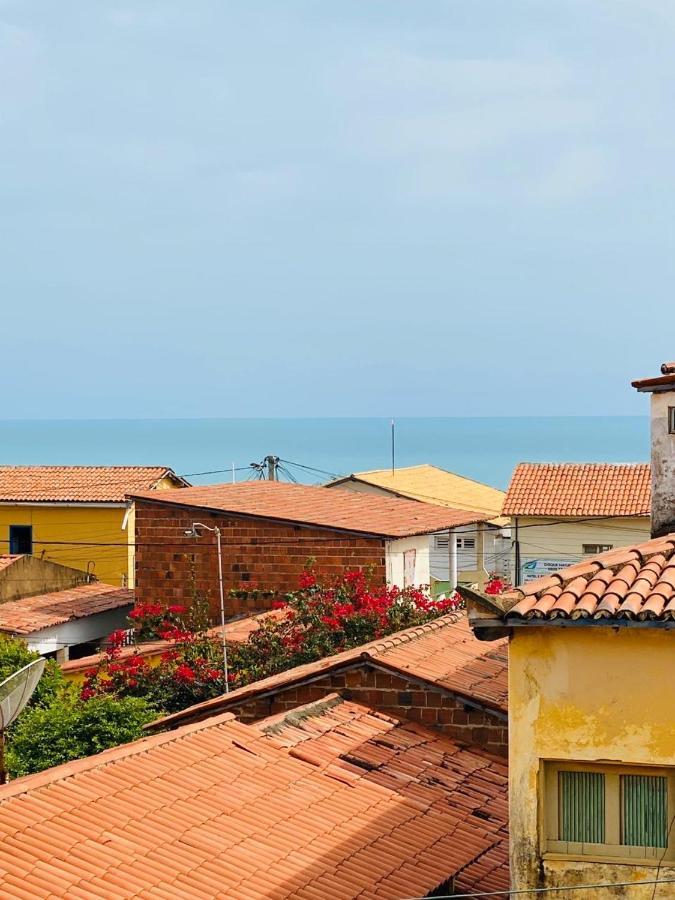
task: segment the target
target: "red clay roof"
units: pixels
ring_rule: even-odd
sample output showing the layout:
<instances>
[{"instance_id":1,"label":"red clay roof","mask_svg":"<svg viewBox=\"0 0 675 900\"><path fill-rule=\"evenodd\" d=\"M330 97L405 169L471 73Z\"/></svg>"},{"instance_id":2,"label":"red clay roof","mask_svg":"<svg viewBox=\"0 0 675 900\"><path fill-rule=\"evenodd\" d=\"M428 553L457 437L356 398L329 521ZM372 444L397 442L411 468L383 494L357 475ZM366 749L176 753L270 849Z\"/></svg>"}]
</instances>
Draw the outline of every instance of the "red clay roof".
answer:
<instances>
[{"instance_id":1,"label":"red clay roof","mask_svg":"<svg viewBox=\"0 0 675 900\"><path fill-rule=\"evenodd\" d=\"M353 747L354 762L324 754L315 759L309 747L287 747L256 727L240 724L227 714L20 779L0 788L0 895L18 898L123 898L143 896L205 898L224 896L252 900L262 897L341 900L425 895L473 864L502 887L506 873L481 864L495 848L502 855L506 781L505 763L476 750L462 749L433 733L376 720L363 711L364 747Z\"/></svg>"},{"instance_id":2,"label":"red clay roof","mask_svg":"<svg viewBox=\"0 0 675 900\"><path fill-rule=\"evenodd\" d=\"M521 463L515 469L504 501L503 514L513 516L592 517L649 516L651 504L651 477L649 464L563 463Z\"/></svg>"},{"instance_id":3,"label":"red clay roof","mask_svg":"<svg viewBox=\"0 0 675 900\"><path fill-rule=\"evenodd\" d=\"M675 533L634 546L612 550L536 580L493 599L502 607L507 624L519 621L564 620L627 621L675 621Z\"/></svg>"},{"instance_id":4,"label":"red clay roof","mask_svg":"<svg viewBox=\"0 0 675 900\"><path fill-rule=\"evenodd\" d=\"M636 380L631 383L638 391L649 392L663 390L667 390L675 388L675 360L668 362L664 362L661 366L661 375L659 376Z\"/></svg>"},{"instance_id":5,"label":"red clay roof","mask_svg":"<svg viewBox=\"0 0 675 900\"><path fill-rule=\"evenodd\" d=\"M507 765L505 760L490 756L480 749L465 747L440 733L404 719L392 717L357 703L343 700L335 694L315 702L258 722L256 726L268 735L276 744L290 749L291 754L324 767L337 763L353 771L353 767L363 768L363 778L383 785L432 809L466 810L466 821L480 820L479 828L495 839L494 846L455 878L455 891L497 891L509 888Z\"/></svg>"},{"instance_id":6,"label":"red clay roof","mask_svg":"<svg viewBox=\"0 0 675 900\"><path fill-rule=\"evenodd\" d=\"M46 628L124 606L131 606L134 602L134 591L101 583L94 582L69 589L15 600L0 604L0 631L16 634L30 634Z\"/></svg>"},{"instance_id":7,"label":"red clay roof","mask_svg":"<svg viewBox=\"0 0 675 900\"><path fill-rule=\"evenodd\" d=\"M360 661L419 679L436 687L478 702L500 712L506 713L508 696L507 641L487 645L475 639L464 615L449 614L426 624L401 631L379 640L273 675L232 691L228 694L208 700L162 718L151 724L150 728L174 727L178 724L203 719L215 713L238 707L262 695L268 695Z\"/></svg>"},{"instance_id":8,"label":"red clay roof","mask_svg":"<svg viewBox=\"0 0 675 900\"><path fill-rule=\"evenodd\" d=\"M416 501L319 487L268 481L257 481L193 487L170 493L129 493L135 498L253 517L324 527L328 529L361 533L388 538L397 538L433 532L487 520L486 514L448 508Z\"/></svg>"},{"instance_id":9,"label":"red clay roof","mask_svg":"<svg viewBox=\"0 0 675 900\"><path fill-rule=\"evenodd\" d=\"M258 628L262 620L273 618L277 619L282 618L285 614L283 610L274 610L235 620L226 623L226 638L228 643L242 643L246 641L252 632ZM119 653L119 660L134 656L149 657L158 655L176 645L171 641L156 640L144 642L120 648ZM77 659L67 661L61 664L61 670L68 675L75 675L96 666L104 658L105 654L101 652ZM210 637L221 637L221 626L215 626L207 631ZM0 605L0 615L3 610Z\"/></svg>"},{"instance_id":10,"label":"red clay roof","mask_svg":"<svg viewBox=\"0 0 675 900\"><path fill-rule=\"evenodd\" d=\"M124 502L126 495L132 492L150 490L164 477L175 479L177 484L186 482L175 475L170 468L156 466L0 466L0 502Z\"/></svg>"}]
</instances>

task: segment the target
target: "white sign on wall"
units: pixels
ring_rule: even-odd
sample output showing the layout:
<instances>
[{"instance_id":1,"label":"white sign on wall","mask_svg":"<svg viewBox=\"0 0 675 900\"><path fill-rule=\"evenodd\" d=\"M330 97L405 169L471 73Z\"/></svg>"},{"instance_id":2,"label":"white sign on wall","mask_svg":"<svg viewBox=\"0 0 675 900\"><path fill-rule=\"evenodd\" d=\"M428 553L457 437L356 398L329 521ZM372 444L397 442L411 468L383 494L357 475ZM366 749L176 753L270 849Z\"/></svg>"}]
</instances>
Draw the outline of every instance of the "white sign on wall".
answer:
<instances>
[{"instance_id":1,"label":"white sign on wall","mask_svg":"<svg viewBox=\"0 0 675 900\"><path fill-rule=\"evenodd\" d=\"M521 578L523 583L551 574L571 565L578 560L571 558L560 559L552 558L539 558L526 560L521 566L522 574Z\"/></svg>"}]
</instances>

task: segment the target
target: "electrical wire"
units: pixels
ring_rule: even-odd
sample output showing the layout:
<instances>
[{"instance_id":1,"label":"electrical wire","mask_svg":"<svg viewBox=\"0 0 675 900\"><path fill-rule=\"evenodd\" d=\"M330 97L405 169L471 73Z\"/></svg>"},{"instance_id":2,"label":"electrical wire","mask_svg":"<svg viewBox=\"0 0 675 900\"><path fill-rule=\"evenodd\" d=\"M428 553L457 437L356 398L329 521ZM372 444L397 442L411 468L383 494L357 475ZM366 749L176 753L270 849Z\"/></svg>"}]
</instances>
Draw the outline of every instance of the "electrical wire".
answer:
<instances>
[{"instance_id":1,"label":"electrical wire","mask_svg":"<svg viewBox=\"0 0 675 900\"><path fill-rule=\"evenodd\" d=\"M646 880L608 883L582 884L536 888L510 889L468 893L440 895L433 895L434 900L468 900L472 898L503 897L588 890L599 890L616 889L626 887L634 887L648 885L675 884L675 879L650 879ZM428 900L429 894L418 897L406 897L401 900Z\"/></svg>"},{"instance_id":2,"label":"electrical wire","mask_svg":"<svg viewBox=\"0 0 675 900\"><path fill-rule=\"evenodd\" d=\"M279 461L292 466L315 473L328 476L332 478L336 478L347 477L345 476L341 476L336 473L331 472L314 467L280 458Z\"/></svg>"}]
</instances>

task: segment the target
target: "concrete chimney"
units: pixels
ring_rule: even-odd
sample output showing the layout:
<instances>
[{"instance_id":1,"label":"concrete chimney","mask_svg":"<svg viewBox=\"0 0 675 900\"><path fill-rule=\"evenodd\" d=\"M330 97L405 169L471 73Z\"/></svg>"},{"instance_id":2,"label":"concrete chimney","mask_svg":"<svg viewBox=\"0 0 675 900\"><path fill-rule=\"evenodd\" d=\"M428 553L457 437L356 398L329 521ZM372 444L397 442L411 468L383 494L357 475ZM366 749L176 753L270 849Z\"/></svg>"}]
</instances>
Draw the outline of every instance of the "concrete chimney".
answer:
<instances>
[{"instance_id":1,"label":"concrete chimney","mask_svg":"<svg viewBox=\"0 0 675 900\"><path fill-rule=\"evenodd\" d=\"M651 512L651 535L656 537L675 531L675 361L662 364L660 376L635 381L631 383L638 391L651 393L651 483L652 489Z\"/></svg>"}]
</instances>

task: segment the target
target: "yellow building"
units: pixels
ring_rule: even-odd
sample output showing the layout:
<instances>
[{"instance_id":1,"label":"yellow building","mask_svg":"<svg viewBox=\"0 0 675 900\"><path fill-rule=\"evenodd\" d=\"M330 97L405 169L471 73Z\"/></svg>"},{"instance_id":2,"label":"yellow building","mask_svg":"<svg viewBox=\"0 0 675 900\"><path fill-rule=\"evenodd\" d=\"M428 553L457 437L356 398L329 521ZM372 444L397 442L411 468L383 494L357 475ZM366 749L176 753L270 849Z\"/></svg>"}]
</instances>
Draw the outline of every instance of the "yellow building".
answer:
<instances>
[{"instance_id":1,"label":"yellow building","mask_svg":"<svg viewBox=\"0 0 675 900\"><path fill-rule=\"evenodd\" d=\"M357 492L400 497L459 510L475 511L483 514L489 519L484 523L456 529L456 553L459 580L463 582L483 582L487 574L494 572L510 581L511 537L508 528L509 520L500 515L505 496L503 491L430 464L415 466L359 472L330 482L326 487L352 490ZM432 581L444 586L449 576L447 535L438 535L429 549L430 563L430 574Z\"/></svg>"},{"instance_id":2,"label":"yellow building","mask_svg":"<svg viewBox=\"0 0 675 900\"><path fill-rule=\"evenodd\" d=\"M162 490L186 486L187 482L166 467L130 466L0 466L0 552L15 554L29 554L91 573L100 581L115 585L132 585L133 568L130 564L133 530L127 527L127 506L125 495L143 490Z\"/></svg>"},{"instance_id":3,"label":"yellow building","mask_svg":"<svg viewBox=\"0 0 675 900\"><path fill-rule=\"evenodd\" d=\"M675 897L675 882L661 885L654 895L654 879L675 879L675 533L631 548L609 551L495 598L464 589L472 626L478 638L489 640L509 634L509 753L511 872L513 890L578 886L564 895L574 900L597 900L602 896L647 900ZM624 891L580 887L629 883Z\"/></svg>"},{"instance_id":4,"label":"yellow building","mask_svg":"<svg viewBox=\"0 0 675 900\"><path fill-rule=\"evenodd\" d=\"M565 463L521 463L515 468L503 505L503 513L511 518L511 536L513 540L513 583L524 583L558 570L593 555L646 540L650 535L651 484L649 464Z\"/></svg>"}]
</instances>

